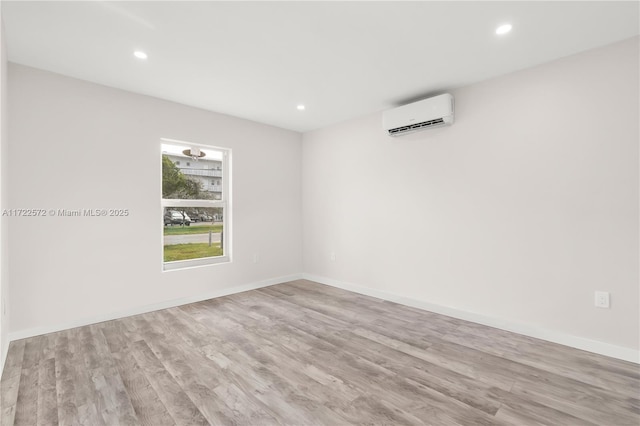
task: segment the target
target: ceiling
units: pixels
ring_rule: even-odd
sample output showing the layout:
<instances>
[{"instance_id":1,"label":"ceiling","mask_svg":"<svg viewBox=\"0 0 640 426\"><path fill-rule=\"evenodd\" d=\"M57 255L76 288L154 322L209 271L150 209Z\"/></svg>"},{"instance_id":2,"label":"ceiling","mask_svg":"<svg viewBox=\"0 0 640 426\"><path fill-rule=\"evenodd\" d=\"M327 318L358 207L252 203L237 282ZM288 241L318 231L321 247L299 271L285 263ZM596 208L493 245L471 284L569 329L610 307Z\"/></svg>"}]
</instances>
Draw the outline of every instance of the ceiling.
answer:
<instances>
[{"instance_id":1,"label":"ceiling","mask_svg":"<svg viewBox=\"0 0 640 426\"><path fill-rule=\"evenodd\" d=\"M639 35L639 2L417 2L305 2L217 2L209 1L121 2L83 1L61 2L1 1L10 61L106 85L302 132L318 128L549 61L564 56ZM497 25L508 22L514 26L509 35L495 35ZM148 53L147 61L133 57L135 49ZM303 112L296 109L298 103L307 106Z\"/></svg>"}]
</instances>

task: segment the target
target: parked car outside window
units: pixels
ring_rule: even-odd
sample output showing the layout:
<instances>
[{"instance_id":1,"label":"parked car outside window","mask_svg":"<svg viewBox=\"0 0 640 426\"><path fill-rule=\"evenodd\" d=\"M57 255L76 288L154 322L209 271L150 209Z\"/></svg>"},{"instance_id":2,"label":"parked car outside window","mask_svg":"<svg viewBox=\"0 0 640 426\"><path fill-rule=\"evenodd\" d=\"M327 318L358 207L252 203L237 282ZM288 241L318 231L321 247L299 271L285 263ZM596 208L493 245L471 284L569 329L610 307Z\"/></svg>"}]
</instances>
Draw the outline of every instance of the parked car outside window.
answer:
<instances>
[{"instance_id":1,"label":"parked car outside window","mask_svg":"<svg viewBox=\"0 0 640 426\"><path fill-rule=\"evenodd\" d=\"M164 226L171 225L177 225L175 224L181 225L190 226L191 222L191 218L189 217L187 213L175 210L167 210L164 216Z\"/></svg>"}]
</instances>

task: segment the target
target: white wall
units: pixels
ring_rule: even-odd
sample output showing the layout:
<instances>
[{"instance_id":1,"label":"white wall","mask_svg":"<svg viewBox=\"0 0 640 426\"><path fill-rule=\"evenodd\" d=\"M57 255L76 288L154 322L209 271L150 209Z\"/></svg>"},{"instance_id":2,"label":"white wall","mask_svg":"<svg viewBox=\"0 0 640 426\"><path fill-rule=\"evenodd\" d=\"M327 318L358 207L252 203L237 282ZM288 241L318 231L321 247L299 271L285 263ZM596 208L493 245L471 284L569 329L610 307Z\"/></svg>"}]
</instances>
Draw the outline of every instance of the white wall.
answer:
<instances>
[{"instance_id":1,"label":"white wall","mask_svg":"<svg viewBox=\"0 0 640 426\"><path fill-rule=\"evenodd\" d=\"M456 102L456 122L454 126L391 139L381 131L381 114L375 114L303 135L303 226L304 270L312 277L321 277L334 283L359 286L371 293L380 292L451 308L500 321L601 342L636 351L639 346L638 206L639 102L638 37L454 91ZM611 291L611 310L594 308L594 290ZM336 252L336 261L330 261L330 252Z\"/></svg>"},{"instance_id":2,"label":"white wall","mask_svg":"<svg viewBox=\"0 0 640 426\"><path fill-rule=\"evenodd\" d=\"M11 218L9 235L11 252L10 289L12 298L11 325L12 338L133 311L170 300L214 294L236 286L277 279L301 272L301 137L298 133L93 84L14 64L9 64L9 151L10 207L15 208L69 209L86 208L128 208L132 214L128 218L33 217ZM228 147L233 150L233 263L162 273L160 151L160 137ZM259 263L252 262L254 252L259 255Z\"/></svg>"},{"instance_id":3,"label":"white wall","mask_svg":"<svg viewBox=\"0 0 640 426\"><path fill-rule=\"evenodd\" d=\"M0 15L0 373L2 370L8 349L8 335L9 331L8 322L9 314L8 316L9 306L8 277L9 265L8 258L9 254L8 245L8 222L7 218L1 215L2 211L8 204L8 154L7 156L8 146L7 105L7 58L4 29L4 24Z\"/></svg>"}]
</instances>

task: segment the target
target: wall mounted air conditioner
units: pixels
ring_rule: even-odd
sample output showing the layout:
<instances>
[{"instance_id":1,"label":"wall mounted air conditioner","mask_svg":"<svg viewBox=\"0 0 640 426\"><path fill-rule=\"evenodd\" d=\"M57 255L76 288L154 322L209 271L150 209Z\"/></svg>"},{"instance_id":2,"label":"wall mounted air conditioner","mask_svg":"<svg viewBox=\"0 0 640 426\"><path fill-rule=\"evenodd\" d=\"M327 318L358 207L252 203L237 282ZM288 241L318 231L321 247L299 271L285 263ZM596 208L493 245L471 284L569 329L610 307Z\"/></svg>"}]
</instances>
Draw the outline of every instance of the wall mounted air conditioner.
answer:
<instances>
[{"instance_id":1,"label":"wall mounted air conditioner","mask_svg":"<svg viewBox=\"0 0 640 426\"><path fill-rule=\"evenodd\" d=\"M383 126L390 136L398 136L418 131L452 124L454 120L454 100L452 94L443 94L437 96L388 110L383 112Z\"/></svg>"}]
</instances>

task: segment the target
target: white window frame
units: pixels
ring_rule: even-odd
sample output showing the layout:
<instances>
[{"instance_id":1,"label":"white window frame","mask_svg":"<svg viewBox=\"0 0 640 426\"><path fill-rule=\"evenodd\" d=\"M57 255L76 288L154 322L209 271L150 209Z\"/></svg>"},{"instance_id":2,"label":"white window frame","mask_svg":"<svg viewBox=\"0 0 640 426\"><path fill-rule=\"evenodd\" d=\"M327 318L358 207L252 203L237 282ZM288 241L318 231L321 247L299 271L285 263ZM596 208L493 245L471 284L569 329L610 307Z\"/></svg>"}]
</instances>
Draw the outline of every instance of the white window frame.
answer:
<instances>
[{"instance_id":1,"label":"white window frame","mask_svg":"<svg viewBox=\"0 0 640 426\"><path fill-rule=\"evenodd\" d=\"M161 225L162 267L163 272L179 270L187 268L213 265L231 262L232 257L231 234L231 149L211 145L207 145L165 138L161 138L161 143L182 146L186 148L197 147L203 150L212 150L222 152L222 194L220 200L167 199L162 198L162 170L160 171L161 201L160 215ZM167 262L164 261L164 212L166 208L180 208L185 209L190 207L211 208L223 208L223 229L222 242L224 255L220 256ZM160 157L160 164L162 164L162 157Z\"/></svg>"}]
</instances>

